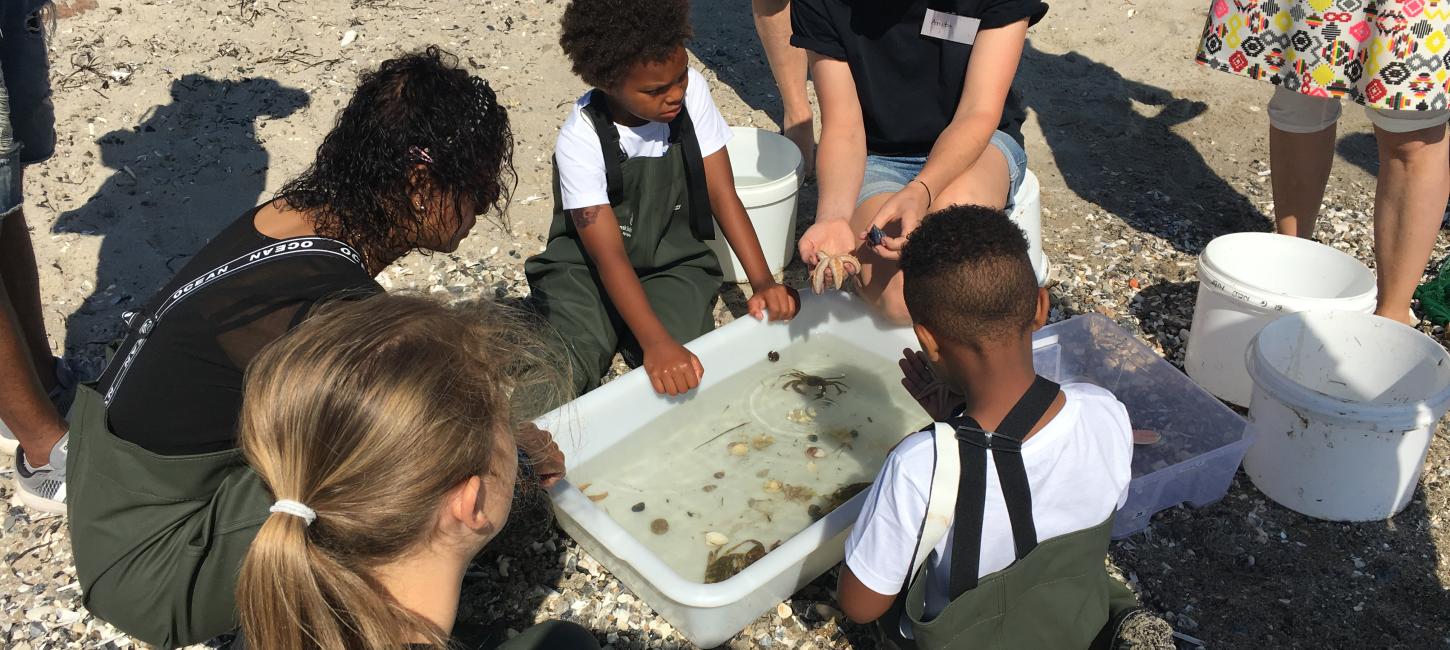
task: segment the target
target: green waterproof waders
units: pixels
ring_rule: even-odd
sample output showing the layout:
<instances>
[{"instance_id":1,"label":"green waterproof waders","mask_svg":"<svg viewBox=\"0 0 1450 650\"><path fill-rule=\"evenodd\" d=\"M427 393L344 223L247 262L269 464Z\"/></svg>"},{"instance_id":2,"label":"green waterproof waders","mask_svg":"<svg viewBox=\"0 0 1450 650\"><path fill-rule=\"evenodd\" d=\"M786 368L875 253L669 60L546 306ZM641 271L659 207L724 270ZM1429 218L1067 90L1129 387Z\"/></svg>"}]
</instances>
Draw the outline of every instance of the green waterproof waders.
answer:
<instances>
[{"instance_id":1,"label":"green waterproof waders","mask_svg":"<svg viewBox=\"0 0 1450 650\"><path fill-rule=\"evenodd\" d=\"M712 308L723 280L720 262L704 241L714 237L714 216L710 208L699 146L687 111L683 109L670 127L672 144L664 157L623 159L617 127L609 116L602 93L596 90L584 111L598 133L605 158L611 207L616 215L629 259L639 278L652 309L671 336L682 344L714 329ZM623 350L633 365L642 361L639 348L620 314L614 308L580 240L575 224L563 208L557 166L554 173L555 209L546 250L526 262L525 269L536 307L567 345L573 368L575 388L579 394L598 386L616 352Z\"/></svg>"},{"instance_id":2,"label":"green waterproof waders","mask_svg":"<svg viewBox=\"0 0 1450 650\"><path fill-rule=\"evenodd\" d=\"M361 263L345 243L316 237L287 240L253 251L179 286L173 293L160 295L147 309L129 318L129 331L112 363L121 365L105 396L88 386L80 386L69 416L70 444L67 468L68 512L74 559L84 604L91 613L141 641L164 648L197 644L237 628L235 593L239 570L254 536L268 517L274 498L259 477L245 463L240 450L178 456L159 455L118 437L109 428L106 413L109 398L114 396L136 355L141 352L149 335L170 308L219 278L228 277L269 261L295 255L336 255Z\"/></svg>"},{"instance_id":3,"label":"green waterproof waders","mask_svg":"<svg viewBox=\"0 0 1450 650\"><path fill-rule=\"evenodd\" d=\"M912 575L892 610L881 621L882 632L896 647L929 650L976 650L989 649L1078 650L1109 647L1118 624L1137 607L1136 598L1127 587L1107 574L1104 564L1114 516L1096 526L1038 543L1032 516L1030 489L1021 456L1022 440L1055 400L1059 385L1040 377L994 433L985 431L972 419L964 416L936 426L937 459L926 526L914 560ZM1010 567L978 579L986 492L986 453L992 452L1012 527L1017 560ZM924 619L926 556L945 534L944 511L953 513L950 526L954 529L950 573L950 602L935 618ZM900 633L904 623L914 639L907 639Z\"/></svg>"}]
</instances>

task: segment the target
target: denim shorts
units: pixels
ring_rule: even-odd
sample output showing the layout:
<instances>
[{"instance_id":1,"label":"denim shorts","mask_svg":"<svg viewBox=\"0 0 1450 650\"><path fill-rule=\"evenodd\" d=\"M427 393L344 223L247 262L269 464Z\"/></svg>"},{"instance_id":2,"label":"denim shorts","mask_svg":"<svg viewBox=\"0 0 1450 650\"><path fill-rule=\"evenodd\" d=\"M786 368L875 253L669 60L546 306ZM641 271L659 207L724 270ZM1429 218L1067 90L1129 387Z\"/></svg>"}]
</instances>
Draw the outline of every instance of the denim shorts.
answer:
<instances>
[{"instance_id":1,"label":"denim shorts","mask_svg":"<svg viewBox=\"0 0 1450 650\"><path fill-rule=\"evenodd\" d=\"M876 194L899 191L913 180L921 171L928 159L924 156L881 156L872 154L867 156L867 163L861 190L858 196L857 206ZM1015 196L1023 181L1027 167L1027 153L1010 135L996 130L990 141L990 145L997 147L1007 160L1010 180L1005 211L1010 213L1014 206Z\"/></svg>"},{"instance_id":2,"label":"denim shorts","mask_svg":"<svg viewBox=\"0 0 1450 650\"><path fill-rule=\"evenodd\" d=\"M0 5L0 219L23 204L22 170L24 165L42 161L50 157L54 150L56 138L44 32L45 20L41 7L46 3L35 0L4 0Z\"/></svg>"}]
</instances>

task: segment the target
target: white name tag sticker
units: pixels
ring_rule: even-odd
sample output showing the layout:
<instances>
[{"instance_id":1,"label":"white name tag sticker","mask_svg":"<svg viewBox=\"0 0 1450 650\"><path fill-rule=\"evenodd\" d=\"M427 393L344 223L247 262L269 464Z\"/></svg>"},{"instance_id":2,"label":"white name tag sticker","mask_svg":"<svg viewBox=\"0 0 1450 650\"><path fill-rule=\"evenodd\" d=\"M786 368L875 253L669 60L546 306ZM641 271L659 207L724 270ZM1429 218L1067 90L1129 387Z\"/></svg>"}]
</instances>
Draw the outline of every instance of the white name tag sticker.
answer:
<instances>
[{"instance_id":1,"label":"white name tag sticker","mask_svg":"<svg viewBox=\"0 0 1450 650\"><path fill-rule=\"evenodd\" d=\"M924 18L921 34L925 36L970 45L974 43L980 24L980 19L969 17L928 9Z\"/></svg>"}]
</instances>

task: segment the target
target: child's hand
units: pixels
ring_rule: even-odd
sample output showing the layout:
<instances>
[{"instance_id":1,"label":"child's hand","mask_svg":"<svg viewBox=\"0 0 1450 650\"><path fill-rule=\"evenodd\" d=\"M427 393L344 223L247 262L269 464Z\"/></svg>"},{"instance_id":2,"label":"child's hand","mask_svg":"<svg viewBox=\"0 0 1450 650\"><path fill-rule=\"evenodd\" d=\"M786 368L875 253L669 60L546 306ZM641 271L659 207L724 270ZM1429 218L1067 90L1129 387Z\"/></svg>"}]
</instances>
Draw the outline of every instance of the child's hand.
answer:
<instances>
[{"instance_id":1,"label":"child's hand","mask_svg":"<svg viewBox=\"0 0 1450 650\"><path fill-rule=\"evenodd\" d=\"M903 359L898 363L903 373L902 384L906 389L934 421L942 421L954 415L954 411L965 403L965 397L954 387L937 379L928 359L924 353L907 349L903 349Z\"/></svg>"},{"instance_id":2,"label":"child's hand","mask_svg":"<svg viewBox=\"0 0 1450 650\"><path fill-rule=\"evenodd\" d=\"M564 455L553 439L550 433L539 428L531 422L525 422L520 426L516 436L518 447L528 458L534 472L539 479L542 487L549 488L565 476L565 459Z\"/></svg>"},{"instance_id":3,"label":"child's hand","mask_svg":"<svg viewBox=\"0 0 1450 650\"><path fill-rule=\"evenodd\" d=\"M681 344L672 340L644 349L644 366L656 393L677 396L697 387L703 374L703 368L698 358Z\"/></svg>"},{"instance_id":4,"label":"child's hand","mask_svg":"<svg viewBox=\"0 0 1450 650\"><path fill-rule=\"evenodd\" d=\"M752 297L748 300L747 305L750 314L759 321L768 314L770 322L791 320L799 310L799 296L794 289L772 281L760 288L755 288Z\"/></svg>"}]
</instances>

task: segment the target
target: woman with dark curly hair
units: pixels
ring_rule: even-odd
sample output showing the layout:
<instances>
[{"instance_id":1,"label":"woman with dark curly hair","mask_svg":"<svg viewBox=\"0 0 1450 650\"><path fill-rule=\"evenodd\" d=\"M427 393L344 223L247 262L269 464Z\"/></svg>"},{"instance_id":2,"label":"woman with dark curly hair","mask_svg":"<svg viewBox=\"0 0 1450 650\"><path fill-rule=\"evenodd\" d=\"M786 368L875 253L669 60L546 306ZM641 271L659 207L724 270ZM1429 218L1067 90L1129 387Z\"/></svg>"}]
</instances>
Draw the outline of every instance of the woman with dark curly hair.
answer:
<instances>
[{"instance_id":1,"label":"woman with dark curly hair","mask_svg":"<svg viewBox=\"0 0 1450 650\"><path fill-rule=\"evenodd\" d=\"M359 87L320 146L314 163L272 200L244 214L207 244L145 308L130 317L127 335L94 390L82 388L73 411L69 511L78 576L89 610L142 641L164 647L195 644L237 627L233 589L241 561L273 501L236 450L244 371L261 350L300 323L325 298L379 294L374 275L412 250L454 251L480 214L503 209L513 185L512 138L507 113L487 83L458 67L451 56L431 48L389 60L362 76ZM547 476L562 470L562 460L547 437L530 428L520 444L537 459L550 459L538 472ZM69 448L70 434L56 447L64 455Z\"/></svg>"},{"instance_id":2,"label":"woman with dark curly hair","mask_svg":"<svg viewBox=\"0 0 1450 650\"><path fill-rule=\"evenodd\" d=\"M682 345L714 328L712 308L722 282L720 262L705 241L716 237L716 224L743 266L754 293L747 303L753 317L788 321L799 309L796 294L772 278L755 232L736 192L726 145L732 133L711 98L704 77L689 67L685 43L691 36L688 0L572 0L563 13L560 43L576 74L596 88L578 99L558 136L554 154L556 202L546 250L527 261L525 268L535 301L544 317L567 340L579 392L596 387L617 351L632 365L643 365L657 394L679 395L697 387L704 370L698 358Z\"/></svg>"}]
</instances>

